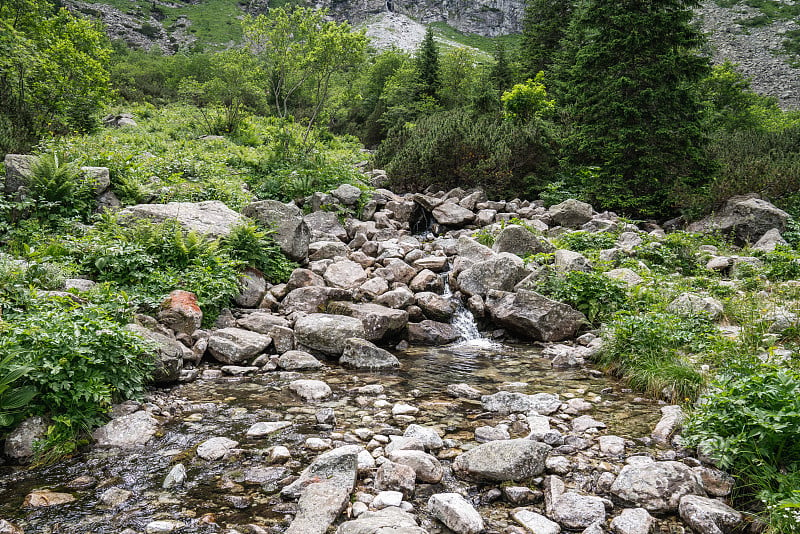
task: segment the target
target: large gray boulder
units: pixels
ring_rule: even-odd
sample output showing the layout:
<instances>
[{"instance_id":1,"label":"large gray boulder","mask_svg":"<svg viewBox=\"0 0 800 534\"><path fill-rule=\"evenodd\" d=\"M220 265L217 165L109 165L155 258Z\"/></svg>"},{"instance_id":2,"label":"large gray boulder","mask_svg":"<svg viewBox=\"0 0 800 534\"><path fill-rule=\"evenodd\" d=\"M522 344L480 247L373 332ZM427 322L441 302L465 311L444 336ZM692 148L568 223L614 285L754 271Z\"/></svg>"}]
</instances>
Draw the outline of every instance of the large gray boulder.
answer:
<instances>
[{"instance_id":1,"label":"large gray boulder","mask_svg":"<svg viewBox=\"0 0 800 534\"><path fill-rule=\"evenodd\" d=\"M186 230L216 238L229 235L232 228L243 223L244 219L241 215L229 208L222 201L205 201L196 203L186 202L172 202L165 204L141 204L128 207L120 212L121 217L135 219L146 219L158 222L163 222L167 220L175 220Z\"/></svg>"},{"instance_id":2,"label":"large gray boulder","mask_svg":"<svg viewBox=\"0 0 800 534\"><path fill-rule=\"evenodd\" d=\"M455 308L449 299L432 292L423 291L416 294L415 299L417 304L422 310L426 317L436 321L449 322L455 312Z\"/></svg>"},{"instance_id":3,"label":"large gray boulder","mask_svg":"<svg viewBox=\"0 0 800 534\"><path fill-rule=\"evenodd\" d=\"M341 260L333 263L326 269L323 277L325 282L328 286L337 287L343 289L353 289L359 286L367 280L367 274L361 265L351 260Z\"/></svg>"},{"instance_id":4,"label":"large gray boulder","mask_svg":"<svg viewBox=\"0 0 800 534\"><path fill-rule=\"evenodd\" d=\"M303 287L290 291L281 302L279 309L280 312L287 315L296 312L311 313L315 313L325 309L330 301L351 298L351 293L347 290L339 288L313 286L309 287Z\"/></svg>"},{"instance_id":5,"label":"large gray boulder","mask_svg":"<svg viewBox=\"0 0 800 534\"><path fill-rule=\"evenodd\" d=\"M243 214L275 229L273 237L285 255L291 259L298 261L302 261L307 257L311 234L309 227L303 219L302 211L296 206L292 204L286 204L273 200L265 200L252 203L243 209Z\"/></svg>"},{"instance_id":6,"label":"large gray boulder","mask_svg":"<svg viewBox=\"0 0 800 534\"><path fill-rule=\"evenodd\" d=\"M10 154L6 154L4 161L5 171L4 192L9 195L14 195L22 187L27 186L30 181L31 169L37 158L32 155Z\"/></svg>"},{"instance_id":7,"label":"large gray boulder","mask_svg":"<svg viewBox=\"0 0 800 534\"><path fill-rule=\"evenodd\" d=\"M336 529L336 534L428 534L427 530L418 526L416 519L413 515L396 507L388 507L377 511L367 511L359 515L357 519L343 523Z\"/></svg>"},{"instance_id":8,"label":"large gray boulder","mask_svg":"<svg viewBox=\"0 0 800 534\"><path fill-rule=\"evenodd\" d=\"M427 508L431 515L440 521L456 534L477 534L484 529L484 524L483 520L478 512L464 497L457 493L439 493L431 496L428 501Z\"/></svg>"},{"instance_id":9,"label":"large gray boulder","mask_svg":"<svg viewBox=\"0 0 800 534\"><path fill-rule=\"evenodd\" d=\"M304 488L308 485L315 482L324 481L345 490L349 493L353 490L357 477L358 455L362 448L355 445L348 445L328 451L318 456L301 474L298 479L281 490L281 495L286 498L296 499L301 495Z\"/></svg>"},{"instance_id":10,"label":"large gray boulder","mask_svg":"<svg viewBox=\"0 0 800 534\"><path fill-rule=\"evenodd\" d=\"M723 534L732 531L742 521L742 515L736 510L717 500L697 495L686 495L680 499L678 510L681 518L689 524L693 531L705 534Z\"/></svg>"},{"instance_id":11,"label":"large gray boulder","mask_svg":"<svg viewBox=\"0 0 800 534\"><path fill-rule=\"evenodd\" d=\"M183 364L184 356L193 356L190 350L179 342L163 334L156 332L135 324L129 324L125 328L149 341L156 351L156 367L153 373L153 380L159 384L167 384L177 381L183 368Z\"/></svg>"},{"instance_id":12,"label":"large gray boulder","mask_svg":"<svg viewBox=\"0 0 800 534\"><path fill-rule=\"evenodd\" d=\"M485 395L481 397L481 403L484 410L502 413L523 413L534 412L540 415L549 415L556 412L560 407L562 402L557 395L546 393L541 393L530 395L517 392L512 392L502 391L491 395Z\"/></svg>"},{"instance_id":13,"label":"large gray boulder","mask_svg":"<svg viewBox=\"0 0 800 534\"><path fill-rule=\"evenodd\" d=\"M704 493L696 474L691 468L680 462L668 461L660 462L641 460L623 467L610 489L611 493L622 500L644 508L652 513L668 513L675 512L678 508L681 498L686 495L703 495Z\"/></svg>"},{"instance_id":14,"label":"large gray boulder","mask_svg":"<svg viewBox=\"0 0 800 534\"><path fill-rule=\"evenodd\" d=\"M754 194L731 197L720 211L706 218L691 224L687 229L692 232L703 232L718 231L733 238L737 245L742 245L755 243L770 230L777 229L780 233L785 230L789 215L768 202L759 198Z\"/></svg>"},{"instance_id":15,"label":"large gray boulder","mask_svg":"<svg viewBox=\"0 0 800 534\"><path fill-rule=\"evenodd\" d=\"M351 490L343 485L334 484L324 481L313 483L303 489L299 499L295 516L285 533L286 534L325 534L329 527L344 510L349 502Z\"/></svg>"},{"instance_id":16,"label":"large gray boulder","mask_svg":"<svg viewBox=\"0 0 800 534\"><path fill-rule=\"evenodd\" d=\"M339 356L343 353L347 339L352 338L365 338L366 333L362 321L359 319L342 315L337 315L314 313L298 319L295 325L295 334L297 343L326 355Z\"/></svg>"},{"instance_id":17,"label":"large gray boulder","mask_svg":"<svg viewBox=\"0 0 800 534\"><path fill-rule=\"evenodd\" d=\"M400 367L400 362L394 355L387 351L376 346L372 343L366 340L357 338L351 338L346 340L344 350L339 362L342 366L358 369L390 369Z\"/></svg>"},{"instance_id":18,"label":"large gray boulder","mask_svg":"<svg viewBox=\"0 0 800 534\"><path fill-rule=\"evenodd\" d=\"M529 479L542 473L545 468L545 461L552 447L545 444L525 439L493 441L479 445L456 457L452 465L453 473L460 478L482 482L489 482L518 481Z\"/></svg>"},{"instance_id":19,"label":"large gray boulder","mask_svg":"<svg viewBox=\"0 0 800 534\"><path fill-rule=\"evenodd\" d=\"M408 323L408 342L412 344L427 345L445 345L457 341L460 337L459 331L453 326L449 324L430 320L425 320L419 323Z\"/></svg>"},{"instance_id":20,"label":"large gray boulder","mask_svg":"<svg viewBox=\"0 0 800 534\"><path fill-rule=\"evenodd\" d=\"M48 425L47 421L43 418L39 416L27 418L21 423L6 437L4 450L6 457L19 461L24 462L30 459L34 454L34 446L36 441L42 439L46 436Z\"/></svg>"},{"instance_id":21,"label":"large gray boulder","mask_svg":"<svg viewBox=\"0 0 800 534\"><path fill-rule=\"evenodd\" d=\"M523 262L519 257L509 253L503 253L494 258L474 264L460 272L457 278L457 287L468 296L479 295L484 298L490 290L507 291L511 291L517 283L521 281L528 273Z\"/></svg>"},{"instance_id":22,"label":"large gray boulder","mask_svg":"<svg viewBox=\"0 0 800 534\"><path fill-rule=\"evenodd\" d=\"M96 429L92 434L96 447L117 447L123 449L130 449L145 446L155 434L158 429L158 421L148 412L141 410L128 415L113 419L105 425Z\"/></svg>"},{"instance_id":23,"label":"large gray boulder","mask_svg":"<svg viewBox=\"0 0 800 534\"><path fill-rule=\"evenodd\" d=\"M585 316L570 306L547 298L533 291L520 290L515 293L501 291L489 290L486 302L486 308L495 323L508 329L522 337L538 341L558 341L573 338L581 327L588 322Z\"/></svg>"},{"instance_id":24,"label":"large gray boulder","mask_svg":"<svg viewBox=\"0 0 800 534\"><path fill-rule=\"evenodd\" d=\"M222 363L229 364L236 364L247 360L265 351L272 341L270 337L262 334L234 327L229 327L215 331L208 340L208 350L215 359Z\"/></svg>"},{"instance_id":25,"label":"large gray boulder","mask_svg":"<svg viewBox=\"0 0 800 534\"><path fill-rule=\"evenodd\" d=\"M323 236L326 237L330 236L343 241L347 239L347 232L340 223L336 214L332 212L322 211L317 211L303 217L304 222L306 223L311 231L312 240L316 240Z\"/></svg>"},{"instance_id":26,"label":"large gray boulder","mask_svg":"<svg viewBox=\"0 0 800 534\"><path fill-rule=\"evenodd\" d=\"M454 226L456 227L471 223L475 219L475 214L471 211L453 202L444 202L433 209L432 214L435 220L440 224L447 226Z\"/></svg>"},{"instance_id":27,"label":"large gray boulder","mask_svg":"<svg viewBox=\"0 0 800 534\"><path fill-rule=\"evenodd\" d=\"M408 323L408 312L372 303L355 303L339 301L329 303L326 310L332 314L342 315L359 319L363 326L365 339L372 341L378 341L383 339L397 337L405 328Z\"/></svg>"},{"instance_id":28,"label":"large gray boulder","mask_svg":"<svg viewBox=\"0 0 800 534\"><path fill-rule=\"evenodd\" d=\"M533 254L542 253L552 253L556 248L545 238L534 233L520 225L507 225L496 237L492 248L496 253L507 252L523 257Z\"/></svg>"},{"instance_id":29,"label":"large gray boulder","mask_svg":"<svg viewBox=\"0 0 800 534\"><path fill-rule=\"evenodd\" d=\"M551 206L548 211L551 221L556 225L571 228L577 228L592 219L593 211L592 206L584 202L573 199L568 199L558 204Z\"/></svg>"}]
</instances>

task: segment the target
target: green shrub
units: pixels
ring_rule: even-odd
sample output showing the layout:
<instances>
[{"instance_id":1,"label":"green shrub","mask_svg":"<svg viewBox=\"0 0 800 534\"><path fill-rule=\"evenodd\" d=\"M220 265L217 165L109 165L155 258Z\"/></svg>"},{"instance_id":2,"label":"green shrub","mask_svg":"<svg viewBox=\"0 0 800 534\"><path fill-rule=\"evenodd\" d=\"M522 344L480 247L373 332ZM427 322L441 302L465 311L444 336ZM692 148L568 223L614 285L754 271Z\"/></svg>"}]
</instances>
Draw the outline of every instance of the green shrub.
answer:
<instances>
[{"instance_id":1,"label":"green shrub","mask_svg":"<svg viewBox=\"0 0 800 534\"><path fill-rule=\"evenodd\" d=\"M232 229L231 233L224 240L223 246L232 259L242 262L263 272L268 281L274 283L285 282L297 265L286 258L280 248L270 236L270 232L260 229L254 224L243 224Z\"/></svg>"},{"instance_id":2,"label":"green shrub","mask_svg":"<svg viewBox=\"0 0 800 534\"><path fill-rule=\"evenodd\" d=\"M672 401L697 398L705 383L704 377L696 371L686 355L690 353L701 353L711 348L718 335L716 328L708 317L701 316L683 317L667 313L646 312L641 314L631 313L621 313L609 323L604 332L604 346L598 357L598 364L607 371L624 379L632 387L657 397L664 397Z\"/></svg>"},{"instance_id":3,"label":"green shrub","mask_svg":"<svg viewBox=\"0 0 800 534\"><path fill-rule=\"evenodd\" d=\"M570 271L565 273L553 273L544 280L538 288L541 293L555 300L567 303L583 313L594 324L598 324L626 306L627 298L624 283L610 278L601 273L595 272Z\"/></svg>"},{"instance_id":4,"label":"green shrub","mask_svg":"<svg viewBox=\"0 0 800 534\"><path fill-rule=\"evenodd\" d=\"M732 470L739 478L739 484L746 495L757 497L763 505L763 509L773 533L797 532L800 527L796 511L800 506L800 493L797 489L800 482L800 441L796 432L800 425L800 374L795 370L758 363L751 366L738 366L729 369L715 381L711 389L690 415L683 434L684 444L688 446L698 446L718 461L720 467Z\"/></svg>"},{"instance_id":5,"label":"green shrub","mask_svg":"<svg viewBox=\"0 0 800 534\"><path fill-rule=\"evenodd\" d=\"M677 272L684 275L701 274L705 272L704 263L696 256L697 248L701 245L711 241L705 236L696 235L683 232L673 232L663 238L648 239L635 249L635 255L646 262L648 266L663 273Z\"/></svg>"},{"instance_id":6,"label":"green shrub","mask_svg":"<svg viewBox=\"0 0 800 534\"><path fill-rule=\"evenodd\" d=\"M36 389L31 386L20 386L19 383L33 368L16 363L13 353L0 359L0 429L9 426L14 423L16 416L26 408L36 394Z\"/></svg>"},{"instance_id":7,"label":"green shrub","mask_svg":"<svg viewBox=\"0 0 800 534\"><path fill-rule=\"evenodd\" d=\"M795 280L800 278L800 254L790 249L778 246L774 251L763 254L761 258L764 263L764 274L770 281L782 281Z\"/></svg>"},{"instance_id":8,"label":"green shrub","mask_svg":"<svg viewBox=\"0 0 800 534\"><path fill-rule=\"evenodd\" d=\"M579 252L591 250L599 250L613 248L616 243L617 236L609 232L593 232L577 231L564 234L555 240L555 244L560 248L566 249Z\"/></svg>"}]
</instances>

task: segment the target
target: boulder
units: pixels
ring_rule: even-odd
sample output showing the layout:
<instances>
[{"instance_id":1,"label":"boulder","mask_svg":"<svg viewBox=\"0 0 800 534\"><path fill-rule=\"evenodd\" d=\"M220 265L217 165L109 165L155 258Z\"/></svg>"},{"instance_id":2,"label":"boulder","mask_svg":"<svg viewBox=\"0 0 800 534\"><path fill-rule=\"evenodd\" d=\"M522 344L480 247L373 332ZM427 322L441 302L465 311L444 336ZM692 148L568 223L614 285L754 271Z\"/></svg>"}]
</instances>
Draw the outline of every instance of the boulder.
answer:
<instances>
[{"instance_id":1,"label":"boulder","mask_svg":"<svg viewBox=\"0 0 800 534\"><path fill-rule=\"evenodd\" d=\"M290 390L306 401L315 401L322 400L329 397L332 393L330 386L324 382L319 380L293 380L289 385Z\"/></svg>"},{"instance_id":2,"label":"boulder","mask_svg":"<svg viewBox=\"0 0 800 534\"><path fill-rule=\"evenodd\" d=\"M733 197L726 202L721 210L702 220L689 225L687 230L691 232L703 232L718 231L733 238L737 245L743 245L757 242L765 234L774 228L781 232L785 230L789 215L768 202L759 198L754 194Z\"/></svg>"},{"instance_id":3,"label":"boulder","mask_svg":"<svg viewBox=\"0 0 800 534\"><path fill-rule=\"evenodd\" d=\"M732 508L717 500L697 495L687 495L681 498L678 510L681 518L689 524L693 531L705 534L723 534L732 531L742 520L741 514Z\"/></svg>"},{"instance_id":4,"label":"boulder","mask_svg":"<svg viewBox=\"0 0 800 534\"><path fill-rule=\"evenodd\" d=\"M310 484L302 490L297 506L297 513L284 534L325 534L330 526L349 504L349 499L352 488L324 481Z\"/></svg>"},{"instance_id":5,"label":"boulder","mask_svg":"<svg viewBox=\"0 0 800 534\"><path fill-rule=\"evenodd\" d=\"M362 321L356 318L339 315L313 313L297 320L295 324L295 335L298 343L326 355L339 356L344 350L346 340L350 338L365 338L366 333Z\"/></svg>"},{"instance_id":6,"label":"boulder","mask_svg":"<svg viewBox=\"0 0 800 534\"><path fill-rule=\"evenodd\" d=\"M439 493L431 496L428 501L427 506L428 512L456 534L479 534L484 528L484 523L480 515L471 504L458 493Z\"/></svg>"},{"instance_id":7,"label":"boulder","mask_svg":"<svg viewBox=\"0 0 800 534\"><path fill-rule=\"evenodd\" d=\"M262 300L266 293L267 283L263 273L259 270L254 268L248 267L239 275L240 293L233 298L237 306L244 308L256 308Z\"/></svg>"},{"instance_id":8,"label":"boulder","mask_svg":"<svg viewBox=\"0 0 800 534\"><path fill-rule=\"evenodd\" d=\"M388 458L393 462L409 466L415 471L416 477L419 481L426 483L435 484L440 482L444 475L444 470L442 465L434 456L419 450L404 450L394 450L388 454Z\"/></svg>"},{"instance_id":9,"label":"boulder","mask_svg":"<svg viewBox=\"0 0 800 534\"><path fill-rule=\"evenodd\" d=\"M684 414L681 407L677 405L663 406L661 409L662 417L651 434L651 436L658 444L665 445L669 444L670 440L673 435L680 427L684 419Z\"/></svg>"},{"instance_id":10,"label":"boulder","mask_svg":"<svg viewBox=\"0 0 800 534\"><path fill-rule=\"evenodd\" d=\"M361 198L362 190L355 186L350 184L342 184L330 193L346 206L355 206Z\"/></svg>"},{"instance_id":11,"label":"boulder","mask_svg":"<svg viewBox=\"0 0 800 534\"><path fill-rule=\"evenodd\" d=\"M282 369L291 371L302 370L310 370L322 368L323 364L313 356L306 352L298 350L288 350L279 357L277 364Z\"/></svg>"},{"instance_id":12,"label":"boulder","mask_svg":"<svg viewBox=\"0 0 800 534\"><path fill-rule=\"evenodd\" d=\"M415 297L416 303L422 310L426 317L433 320L444 322L449 322L455 312L455 308L449 299L432 292L418 292Z\"/></svg>"},{"instance_id":13,"label":"boulder","mask_svg":"<svg viewBox=\"0 0 800 534\"><path fill-rule=\"evenodd\" d=\"M414 515L395 507L388 507L375 512L367 511L359 515L357 519L342 523L336 530L336 534L428 534L428 530L419 527Z\"/></svg>"},{"instance_id":14,"label":"boulder","mask_svg":"<svg viewBox=\"0 0 800 534\"><path fill-rule=\"evenodd\" d=\"M43 417L35 416L26 419L15 428L5 439L5 443L4 452L7 457L19 461L24 462L31 458L34 454L34 445L37 440L43 439L46 435L48 426L47 422Z\"/></svg>"},{"instance_id":15,"label":"boulder","mask_svg":"<svg viewBox=\"0 0 800 534\"><path fill-rule=\"evenodd\" d=\"M419 323L408 323L408 342L412 344L425 345L445 345L457 341L461 336L458 330L453 326L449 324L430 320L425 320Z\"/></svg>"},{"instance_id":16,"label":"boulder","mask_svg":"<svg viewBox=\"0 0 800 534\"><path fill-rule=\"evenodd\" d=\"M201 443L196 450L197 456L208 461L214 461L222 459L230 453L232 449L238 446L238 442L225 437L213 437Z\"/></svg>"},{"instance_id":17,"label":"boulder","mask_svg":"<svg viewBox=\"0 0 800 534\"><path fill-rule=\"evenodd\" d=\"M781 235L781 233L776 227L767 231L752 247L752 249L764 252L773 252L777 246L787 246L788 244L786 240Z\"/></svg>"},{"instance_id":18,"label":"boulder","mask_svg":"<svg viewBox=\"0 0 800 534\"><path fill-rule=\"evenodd\" d=\"M537 534L560 534L561 530L560 526L546 517L542 515L532 511L524 509L520 509L512 513L514 520L525 528L529 532Z\"/></svg>"},{"instance_id":19,"label":"boulder","mask_svg":"<svg viewBox=\"0 0 800 534\"><path fill-rule=\"evenodd\" d=\"M229 364L236 364L252 358L266 350L273 340L268 336L247 330L233 327L228 327L213 332L208 341L208 350L215 359L222 363Z\"/></svg>"},{"instance_id":20,"label":"boulder","mask_svg":"<svg viewBox=\"0 0 800 534\"><path fill-rule=\"evenodd\" d=\"M184 333L190 335L201 326L203 314L198 304L197 297L194 293L187 291L179 290L175 290L170 293L168 297L162 301L158 315L158 320L163 324L177 333Z\"/></svg>"},{"instance_id":21,"label":"boulder","mask_svg":"<svg viewBox=\"0 0 800 534\"><path fill-rule=\"evenodd\" d=\"M509 291L528 274L523 261L515 255L507 253L503 253L498 256L475 264L461 271L457 277L457 287L468 296L477 295L485 297L490 290Z\"/></svg>"},{"instance_id":22,"label":"boulder","mask_svg":"<svg viewBox=\"0 0 800 534\"><path fill-rule=\"evenodd\" d=\"M667 305L667 311L680 315L689 316L696 315L702 313L708 314L713 319L719 318L723 313L723 305L717 300L712 297L703 297L694 293L685 292L681 294Z\"/></svg>"},{"instance_id":23,"label":"boulder","mask_svg":"<svg viewBox=\"0 0 800 534\"><path fill-rule=\"evenodd\" d=\"M528 339L539 341L560 341L574 337L582 326L588 323L585 316L570 306L547 298L533 291L520 290L515 293L491 290L486 301L486 308L495 323L512 331L516 334Z\"/></svg>"},{"instance_id":24,"label":"boulder","mask_svg":"<svg viewBox=\"0 0 800 534\"><path fill-rule=\"evenodd\" d=\"M409 288L414 292L439 292L443 290L444 286L444 282L442 278L431 270L423 269L409 282Z\"/></svg>"},{"instance_id":25,"label":"boulder","mask_svg":"<svg viewBox=\"0 0 800 534\"><path fill-rule=\"evenodd\" d=\"M298 479L281 489L281 495L286 498L294 499L299 498L304 488L310 484L323 480L350 493L353 489L356 481L358 464L357 457L362 448L355 445L348 445L325 452L316 457L312 462L301 474Z\"/></svg>"},{"instance_id":26,"label":"boulder","mask_svg":"<svg viewBox=\"0 0 800 534\"><path fill-rule=\"evenodd\" d=\"M343 353L339 361L340 364L346 367L358 369L373 369L371 370L396 368L400 366L400 362L394 355L387 351L376 346L367 340L356 338L350 338L346 340Z\"/></svg>"},{"instance_id":27,"label":"boulder","mask_svg":"<svg viewBox=\"0 0 800 534\"><path fill-rule=\"evenodd\" d=\"M340 224L336 213L324 211L317 211L304 216L303 219L311 231L311 237L313 241L323 236L331 236L343 241L347 239L347 232Z\"/></svg>"},{"instance_id":28,"label":"boulder","mask_svg":"<svg viewBox=\"0 0 800 534\"><path fill-rule=\"evenodd\" d=\"M423 446L427 450L435 450L443 448L443 441L438 432L435 428L422 426L417 424L411 424L406 429L403 435L405 437L417 439Z\"/></svg>"},{"instance_id":29,"label":"boulder","mask_svg":"<svg viewBox=\"0 0 800 534\"><path fill-rule=\"evenodd\" d=\"M186 230L215 238L228 236L232 228L243 223L244 219L241 215L229 208L222 201L206 201L197 203L185 202L172 202L165 204L141 204L128 207L120 212L122 218L146 219L158 222L163 222L167 220L175 220Z\"/></svg>"},{"instance_id":30,"label":"boulder","mask_svg":"<svg viewBox=\"0 0 800 534\"><path fill-rule=\"evenodd\" d=\"M614 533L619 534L649 534L656 520L643 508L634 508L632 509L625 509L616 517L611 522L611 528Z\"/></svg>"},{"instance_id":31,"label":"boulder","mask_svg":"<svg viewBox=\"0 0 800 534\"><path fill-rule=\"evenodd\" d=\"M629 289L642 283L644 279L631 269L627 268L621 268L603 272L604 275L612 279L622 281Z\"/></svg>"},{"instance_id":32,"label":"boulder","mask_svg":"<svg viewBox=\"0 0 800 534\"><path fill-rule=\"evenodd\" d=\"M408 323L408 315L406 311L387 307L374 303L363 303L359 304L340 301L330 303L327 307L327 311L332 314L341 315L357 319L362 323L364 332L361 336L355 335L350 337L363 337L368 340L375 341L394 338L400 335Z\"/></svg>"},{"instance_id":33,"label":"boulder","mask_svg":"<svg viewBox=\"0 0 800 534\"><path fill-rule=\"evenodd\" d=\"M399 309L404 308L414 303L414 294L407 288L402 286L386 292L375 298L375 303L384 306L395 309Z\"/></svg>"},{"instance_id":34,"label":"boulder","mask_svg":"<svg viewBox=\"0 0 800 534\"><path fill-rule=\"evenodd\" d=\"M652 461L642 461L624 466L611 487L611 493L622 500L644 508L653 513L668 513L677 511L682 496L704 493L696 475L689 467L682 463L673 461L656 462Z\"/></svg>"},{"instance_id":35,"label":"boulder","mask_svg":"<svg viewBox=\"0 0 800 534\"><path fill-rule=\"evenodd\" d=\"M437 206L432 210L432 214L435 220L440 224L447 226L459 227L472 222L476 215L471 211L453 202L443 202Z\"/></svg>"},{"instance_id":36,"label":"boulder","mask_svg":"<svg viewBox=\"0 0 800 534\"><path fill-rule=\"evenodd\" d=\"M152 344L156 352L156 367L153 373L153 381L159 384L167 384L177 381L183 368L184 355L193 358L194 356L190 349L174 339L158 332L143 327L136 324L129 324L125 328L137 334Z\"/></svg>"},{"instance_id":37,"label":"boulder","mask_svg":"<svg viewBox=\"0 0 800 534\"><path fill-rule=\"evenodd\" d=\"M553 224L569 228L577 228L592 219L593 211L592 206L584 202L573 199L568 199L549 208L548 213Z\"/></svg>"},{"instance_id":38,"label":"boulder","mask_svg":"<svg viewBox=\"0 0 800 534\"><path fill-rule=\"evenodd\" d=\"M6 154L4 160L5 171L4 192L8 195L15 195L19 189L28 185L30 181L31 169L37 159L34 155Z\"/></svg>"},{"instance_id":39,"label":"boulder","mask_svg":"<svg viewBox=\"0 0 800 534\"><path fill-rule=\"evenodd\" d=\"M469 261L473 263L481 262L489 259L495 256L495 253L488 247L479 243L475 240L465 236L460 236L456 244L456 255L461 258Z\"/></svg>"},{"instance_id":40,"label":"boulder","mask_svg":"<svg viewBox=\"0 0 800 534\"><path fill-rule=\"evenodd\" d=\"M287 293L299 288L319 286L320 287L326 286L323 277L315 273L309 269L302 268L298 268L293 270L286 284L286 291Z\"/></svg>"},{"instance_id":41,"label":"boulder","mask_svg":"<svg viewBox=\"0 0 800 534\"><path fill-rule=\"evenodd\" d=\"M351 297L351 293L345 289L313 286L315 287L305 287L296 289L288 293L283 299L278 310L286 315L296 312L311 313L311 314L319 312L325 309L330 301L334 300L347 299Z\"/></svg>"},{"instance_id":42,"label":"boulder","mask_svg":"<svg viewBox=\"0 0 800 534\"><path fill-rule=\"evenodd\" d=\"M347 257L350 251L346 244L338 240L335 241L327 240L321 241L314 241L310 243L308 250L309 257L308 259L313 262L321 260L332 260L337 257Z\"/></svg>"},{"instance_id":43,"label":"boulder","mask_svg":"<svg viewBox=\"0 0 800 534\"><path fill-rule=\"evenodd\" d=\"M589 260L580 253L563 249L559 249L555 253L554 265L557 271L563 272L574 271L591 272L593 268Z\"/></svg>"},{"instance_id":44,"label":"boulder","mask_svg":"<svg viewBox=\"0 0 800 534\"><path fill-rule=\"evenodd\" d=\"M503 413L527 413L532 411L539 415L549 415L556 412L561 407L561 401L557 395L545 393L541 393L530 395L517 392L512 392L502 391L491 395L485 395L481 397L481 403L484 410Z\"/></svg>"},{"instance_id":45,"label":"boulder","mask_svg":"<svg viewBox=\"0 0 800 534\"><path fill-rule=\"evenodd\" d=\"M293 204L286 204L273 200L264 200L249 204L243 210L243 214L275 229L273 238L287 257L296 261L303 261L308 255L311 232L308 226L303 219L302 211Z\"/></svg>"},{"instance_id":46,"label":"boulder","mask_svg":"<svg viewBox=\"0 0 800 534\"><path fill-rule=\"evenodd\" d=\"M271 313L267 311L253 311L236 320L236 325L240 328L248 330L262 334L269 335L273 327L281 327L285 328L289 326L288 321L283 317Z\"/></svg>"},{"instance_id":47,"label":"boulder","mask_svg":"<svg viewBox=\"0 0 800 534\"><path fill-rule=\"evenodd\" d=\"M508 252L523 257L533 254L542 253L551 253L556 249L546 238L542 237L519 225L507 225L496 237L492 249L496 253Z\"/></svg>"},{"instance_id":48,"label":"boulder","mask_svg":"<svg viewBox=\"0 0 800 534\"><path fill-rule=\"evenodd\" d=\"M375 487L379 490L384 490L401 491L406 498L410 497L414 494L416 483L416 473L413 468L407 465L386 460L378 467L375 478Z\"/></svg>"},{"instance_id":49,"label":"boulder","mask_svg":"<svg viewBox=\"0 0 800 534\"><path fill-rule=\"evenodd\" d=\"M364 283L367 279L367 275L362 266L357 263L350 260L341 260L333 263L326 269L323 276L324 280L328 286L337 287L343 289L353 289Z\"/></svg>"},{"instance_id":50,"label":"boulder","mask_svg":"<svg viewBox=\"0 0 800 534\"><path fill-rule=\"evenodd\" d=\"M552 498L552 512L551 517L561 525L568 529L583 529L598 522L604 522L606 517L605 506L603 501L600 497L594 496L582 495L572 491L568 491Z\"/></svg>"},{"instance_id":51,"label":"boulder","mask_svg":"<svg viewBox=\"0 0 800 534\"><path fill-rule=\"evenodd\" d=\"M60 492L54 492L50 490L37 490L27 494L23 502L23 506L26 507L38 508L45 507L56 506L69 503L75 501L76 499L72 494Z\"/></svg>"},{"instance_id":52,"label":"boulder","mask_svg":"<svg viewBox=\"0 0 800 534\"><path fill-rule=\"evenodd\" d=\"M137 448L146 445L155 434L158 428L158 421L146 411L140 410L128 415L113 419L107 424L96 429L92 434L96 447L117 447L123 449Z\"/></svg>"},{"instance_id":53,"label":"boulder","mask_svg":"<svg viewBox=\"0 0 800 534\"><path fill-rule=\"evenodd\" d=\"M545 444L525 439L514 439L502 441L493 441L479 445L456 457L452 465L453 473L460 478L482 482L490 482L519 481L534 477L544 472L546 459L552 447Z\"/></svg>"}]
</instances>

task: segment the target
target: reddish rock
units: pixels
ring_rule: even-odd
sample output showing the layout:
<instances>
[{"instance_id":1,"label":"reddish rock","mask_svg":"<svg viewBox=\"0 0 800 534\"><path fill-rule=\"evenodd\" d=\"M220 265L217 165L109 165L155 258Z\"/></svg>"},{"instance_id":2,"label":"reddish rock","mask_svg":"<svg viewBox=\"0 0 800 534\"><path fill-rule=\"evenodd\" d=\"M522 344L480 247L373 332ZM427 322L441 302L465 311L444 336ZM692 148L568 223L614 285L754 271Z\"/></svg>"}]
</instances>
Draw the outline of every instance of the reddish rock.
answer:
<instances>
[{"instance_id":1,"label":"reddish rock","mask_svg":"<svg viewBox=\"0 0 800 534\"><path fill-rule=\"evenodd\" d=\"M197 302L197 297L194 293L182 290L174 290L161 304L161 310L158 315L159 321L177 333L184 333L190 335L201 326L203 314Z\"/></svg>"}]
</instances>

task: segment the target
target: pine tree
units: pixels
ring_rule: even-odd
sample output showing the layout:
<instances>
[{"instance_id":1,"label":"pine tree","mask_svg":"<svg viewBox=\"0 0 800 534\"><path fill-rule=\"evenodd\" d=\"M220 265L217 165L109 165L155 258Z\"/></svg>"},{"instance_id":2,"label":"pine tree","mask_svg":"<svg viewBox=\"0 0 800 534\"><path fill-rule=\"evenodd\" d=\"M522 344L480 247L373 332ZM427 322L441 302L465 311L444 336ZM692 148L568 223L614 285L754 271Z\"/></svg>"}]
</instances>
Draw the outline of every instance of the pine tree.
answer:
<instances>
[{"instance_id":1,"label":"pine tree","mask_svg":"<svg viewBox=\"0 0 800 534\"><path fill-rule=\"evenodd\" d=\"M573 18L564 49L555 68L557 101L573 113L574 129L566 144L566 158L573 170L582 168L583 185L589 195L600 207L643 216L669 215L676 206L675 196L704 185L710 166L703 154L705 139L697 90L698 84L709 72L708 60L694 52L702 43L703 36L691 26L692 8L699 4L695 0L585 0Z\"/></svg>"},{"instance_id":2,"label":"pine tree","mask_svg":"<svg viewBox=\"0 0 800 534\"><path fill-rule=\"evenodd\" d=\"M490 78L498 91L504 91L510 88L514 82L514 75L510 66L507 55L505 46L502 42L498 42L496 48L494 56L495 63L492 66L490 73Z\"/></svg>"},{"instance_id":3,"label":"pine tree","mask_svg":"<svg viewBox=\"0 0 800 534\"><path fill-rule=\"evenodd\" d=\"M420 85L419 94L420 97L428 97L435 99L440 86L439 71L439 57L438 48L434 40L432 28L429 26L416 58L417 69L419 74L419 81Z\"/></svg>"},{"instance_id":4,"label":"pine tree","mask_svg":"<svg viewBox=\"0 0 800 534\"><path fill-rule=\"evenodd\" d=\"M560 42L564 36L573 12L575 0L527 0L523 22L522 43L520 53L520 58L527 78L534 78L538 72L548 69L553 62L560 48Z\"/></svg>"}]
</instances>

